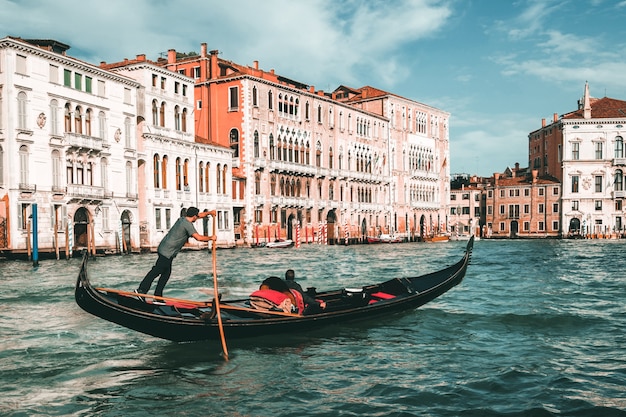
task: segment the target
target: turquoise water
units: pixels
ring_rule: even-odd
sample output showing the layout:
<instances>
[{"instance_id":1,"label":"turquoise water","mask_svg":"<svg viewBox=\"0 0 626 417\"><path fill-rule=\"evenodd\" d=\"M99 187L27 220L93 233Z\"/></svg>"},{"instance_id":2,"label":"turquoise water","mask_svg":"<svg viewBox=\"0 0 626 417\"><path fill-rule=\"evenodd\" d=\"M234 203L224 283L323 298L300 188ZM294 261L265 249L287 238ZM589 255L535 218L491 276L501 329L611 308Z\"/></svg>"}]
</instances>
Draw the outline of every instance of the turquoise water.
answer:
<instances>
[{"instance_id":1,"label":"turquoise water","mask_svg":"<svg viewBox=\"0 0 626 417\"><path fill-rule=\"evenodd\" d=\"M149 337L101 320L82 311L75 303L72 294L80 260L42 260L36 270L29 261L0 261L0 387L0 416L13 416L413 416L626 416L626 305L626 241L517 241L477 241L468 274L462 284L420 309L368 325L342 326L311 334L228 342L230 361L223 360L219 343L178 344ZM421 274L448 265L461 257L465 242L321 247L314 244L297 249L239 249L218 251L220 290L226 298L249 294L265 276L282 274L292 266L302 286L329 287L356 286L393 277ZM94 285L133 290L157 258L150 254L96 258L89 265ZM169 296L207 299L201 289L212 288L211 252L184 252L175 260L173 276L164 293Z\"/></svg>"}]
</instances>

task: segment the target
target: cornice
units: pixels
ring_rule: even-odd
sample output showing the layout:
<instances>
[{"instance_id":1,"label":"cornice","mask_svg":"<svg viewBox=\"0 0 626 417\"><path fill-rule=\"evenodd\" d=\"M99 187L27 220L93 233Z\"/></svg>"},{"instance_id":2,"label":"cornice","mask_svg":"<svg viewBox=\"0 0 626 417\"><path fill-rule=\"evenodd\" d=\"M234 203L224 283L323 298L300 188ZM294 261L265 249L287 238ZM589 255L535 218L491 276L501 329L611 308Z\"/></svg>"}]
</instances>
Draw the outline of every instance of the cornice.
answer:
<instances>
[{"instance_id":1,"label":"cornice","mask_svg":"<svg viewBox=\"0 0 626 417\"><path fill-rule=\"evenodd\" d=\"M141 84L130 78L100 68L96 66L69 56L58 54L24 42L9 38L0 39L0 49L11 49L43 58L49 61L59 63L66 67L79 69L82 73L96 75L100 78L106 79L128 85L138 89Z\"/></svg>"}]
</instances>

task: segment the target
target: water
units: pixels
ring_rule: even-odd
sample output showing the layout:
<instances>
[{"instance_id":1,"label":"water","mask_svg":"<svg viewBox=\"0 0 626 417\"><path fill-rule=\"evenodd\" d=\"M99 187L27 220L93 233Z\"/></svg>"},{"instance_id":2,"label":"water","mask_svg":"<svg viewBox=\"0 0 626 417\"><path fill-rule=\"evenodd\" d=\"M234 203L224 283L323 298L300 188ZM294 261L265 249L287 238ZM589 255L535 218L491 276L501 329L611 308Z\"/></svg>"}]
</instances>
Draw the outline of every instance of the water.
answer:
<instances>
[{"instance_id":1,"label":"water","mask_svg":"<svg viewBox=\"0 0 626 417\"><path fill-rule=\"evenodd\" d=\"M311 334L229 342L230 361L223 360L219 343L178 344L149 337L103 321L80 310L73 300L73 288L80 260L42 260L36 270L29 261L0 261L0 388L0 416L13 416L445 416L626 416L626 371L625 242L621 241L478 241L465 281L433 302L407 314L370 325L342 326ZM282 250L240 249L218 251L219 286L225 297L239 297L256 289L261 279L293 267L301 284L320 288L355 286L396 276L420 274L447 265L460 258L465 242L320 247L316 245ZM90 263L92 283L101 286L133 290L155 260L154 254L97 258ZM165 291L168 296L207 299L200 289L212 288L211 255L205 252L184 252L175 260L173 276Z\"/></svg>"}]
</instances>

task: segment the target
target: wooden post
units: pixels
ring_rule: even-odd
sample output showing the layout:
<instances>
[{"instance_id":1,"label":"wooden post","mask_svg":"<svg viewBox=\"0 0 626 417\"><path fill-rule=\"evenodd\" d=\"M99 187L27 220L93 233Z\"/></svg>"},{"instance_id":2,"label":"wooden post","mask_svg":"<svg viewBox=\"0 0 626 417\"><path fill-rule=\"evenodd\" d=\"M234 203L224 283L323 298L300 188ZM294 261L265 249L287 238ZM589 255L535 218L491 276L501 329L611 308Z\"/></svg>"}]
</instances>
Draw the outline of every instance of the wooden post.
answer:
<instances>
[{"instance_id":1,"label":"wooden post","mask_svg":"<svg viewBox=\"0 0 626 417\"><path fill-rule=\"evenodd\" d=\"M58 261L60 257L59 254L58 233L58 210L57 206L54 206L54 216L55 220L54 225L54 238L55 250L56 258Z\"/></svg>"},{"instance_id":2,"label":"wooden post","mask_svg":"<svg viewBox=\"0 0 626 417\"><path fill-rule=\"evenodd\" d=\"M32 221L28 220L27 225L27 248L28 260L31 260L31 222Z\"/></svg>"},{"instance_id":3,"label":"wooden post","mask_svg":"<svg viewBox=\"0 0 626 417\"><path fill-rule=\"evenodd\" d=\"M66 223L65 230L65 251L66 259L69 259L69 223Z\"/></svg>"},{"instance_id":4,"label":"wooden post","mask_svg":"<svg viewBox=\"0 0 626 417\"><path fill-rule=\"evenodd\" d=\"M92 221L90 225L91 229L91 233L92 245L91 244L92 250L92 256L96 257L95 256L96 254L95 235L95 225L93 221Z\"/></svg>"}]
</instances>

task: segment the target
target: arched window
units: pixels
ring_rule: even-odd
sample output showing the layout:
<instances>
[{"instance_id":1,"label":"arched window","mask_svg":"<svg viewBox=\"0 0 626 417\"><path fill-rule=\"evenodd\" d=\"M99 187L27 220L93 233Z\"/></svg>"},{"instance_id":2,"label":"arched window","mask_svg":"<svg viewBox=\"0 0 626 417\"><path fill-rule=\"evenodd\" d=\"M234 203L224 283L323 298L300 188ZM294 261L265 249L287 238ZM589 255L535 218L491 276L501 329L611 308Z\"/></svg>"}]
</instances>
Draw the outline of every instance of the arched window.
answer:
<instances>
[{"instance_id":1,"label":"arched window","mask_svg":"<svg viewBox=\"0 0 626 417\"><path fill-rule=\"evenodd\" d=\"M80 134L82 134L82 110L80 106L76 106L74 113L74 123L75 133Z\"/></svg>"},{"instance_id":2,"label":"arched window","mask_svg":"<svg viewBox=\"0 0 626 417\"><path fill-rule=\"evenodd\" d=\"M273 110L273 94L271 90L269 91L268 92L268 108L269 110Z\"/></svg>"},{"instance_id":3,"label":"arched window","mask_svg":"<svg viewBox=\"0 0 626 417\"><path fill-rule=\"evenodd\" d=\"M615 191L622 191L624 190L623 179L623 174L622 170L617 169L615 173L614 182L614 187Z\"/></svg>"},{"instance_id":4,"label":"arched window","mask_svg":"<svg viewBox=\"0 0 626 417\"><path fill-rule=\"evenodd\" d=\"M158 154L154 154L153 159L153 172L154 188L156 189L160 188L160 177L161 179L160 172L160 158Z\"/></svg>"},{"instance_id":5,"label":"arched window","mask_svg":"<svg viewBox=\"0 0 626 417\"><path fill-rule=\"evenodd\" d=\"M205 187L206 193L210 193L211 190L210 185L210 164L208 161L205 168L205 175L206 173L205 182Z\"/></svg>"},{"instance_id":6,"label":"arched window","mask_svg":"<svg viewBox=\"0 0 626 417\"><path fill-rule=\"evenodd\" d=\"M199 189L198 191L202 193L204 190L204 163L202 162L200 162L198 168L198 185Z\"/></svg>"},{"instance_id":7,"label":"arched window","mask_svg":"<svg viewBox=\"0 0 626 417\"><path fill-rule=\"evenodd\" d=\"M227 194L227 189L226 185L227 179L227 165L224 165L222 174L223 190L223 194Z\"/></svg>"},{"instance_id":8,"label":"arched window","mask_svg":"<svg viewBox=\"0 0 626 417\"><path fill-rule=\"evenodd\" d=\"M183 132L187 132L187 113L188 113L186 108L184 108L182 112L181 129Z\"/></svg>"},{"instance_id":9,"label":"arched window","mask_svg":"<svg viewBox=\"0 0 626 417\"><path fill-rule=\"evenodd\" d=\"M270 133L269 140L269 156L270 160L274 160L275 158L275 150L274 139L273 134Z\"/></svg>"},{"instance_id":10,"label":"arched window","mask_svg":"<svg viewBox=\"0 0 626 417\"><path fill-rule=\"evenodd\" d=\"M328 167L329 169L333 169L333 152L332 147L329 147L328 163Z\"/></svg>"},{"instance_id":11,"label":"arched window","mask_svg":"<svg viewBox=\"0 0 626 417\"><path fill-rule=\"evenodd\" d=\"M152 123L154 126L158 126L159 108L158 104L156 100L153 100L152 103Z\"/></svg>"},{"instance_id":12,"label":"arched window","mask_svg":"<svg viewBox=\"0 0 626 417\"><path fill-rule=\"evenodd\" d=\"M65 106L64 125L64 131L67 133L72 132L72 130L71 125L72 127L71 118L71 113L72 115L71 107L69 103L68 102Z\"/></svg>"},{"instance_id":13,"label":"arched window","mask_svg":"<svg viewBox=\"0 0 626 417\"><path fill-rule=\"evenodd\" d=\"M217 164L216 169L216 185L217 187L216 192L218 195L222 193L221 186L221 164Z\"/></svg>"},{"instance_id":14,"label":"arched window","mask_svg":"<svg viewBox=\"0 0 626 417\"><path fill-rule=\"evenodd\" d=\"M189 171L189 160L187 159L185 159L183 166L183 183L185 190L185 191L189 191L189 179L188 175Z\"/></svg>"},{"instance_id":15,"label":"arched window","mask_svg":"<svg viewBox=\"0 0 626 417\"><path fill-rule=\"evenodd\" d=\"M90 136L91 136L91 125L92 113L93 113L92 109L87 109L86 113L85 114L85 135Z\"/></svg>"},{"instance_id":16,"label":"arched window","mask_svg":"<svg viewBox=\"0 0 626 417\"><path fill-rule=\"evenodd\" d=\"M255 195L260 195L261 193L261 173L257 171L255 174Z\"/></svg>"},{"instance_id":17,"label":"arched window","mask_svg":"<svg viewBox=\"0 0 626 417\"><path fill-rule=\"evenodd\" d=\"M58 115L59 111L58 102L55 100L51 100L50 105L50 134L53 135L57 135L58 133Z\"/></svg>"},{"instance_id":18,"label":"arched window","mask_svg":"<svg viewBox=\"0 0 626 417\"><path fill-rule=\"evenodd\" d=\"M167 189L167 172L168 158L167 156L163 156L162 161L162 166L161 173L162 177L161 186L162 189Z\"/></svg>"},{"instance_id":19,"label":"arched window","mask_svg":"<svg viewBox=\"0 0 626 417\"><path fill-rule=\"evenodd\" d=\"M252 104L255 108L256 107L258 106L258 91L256 86L254 86L252 90Z\"/></svg>"},{"instance_id":20,"label":"arched window","mask_svg":"<svg viewBox=\"0 0 626 417\"><path fill-rule=\"evenodd\" d=\"M321 143L318 141L316 144L316 163L315 161L316 167L321 167L322 149Z\"/></svg>"},{"instance_id":21,"label":"arched window","mask_svg":"<svg viewBox=\"0 0 626 417\"><path fill-rule=\"evenodd\" d=\"M101 111L98 116L99 130L99 137L104 140L106 139L106 117L105 113Z\"/></svg>"},{"instance_id":22,"label":"arched window","mask_svg":"<svg viewBox=\"0 0 626 417\"><path fill-rule=\"evenodd\" d=\"M102 158L100 162L101 182L103 190L106 192L108 191L108 162L106 158Z\"/></svg>"},{"instance_id":23,"label":"arched window","mask_svg":"<svg viewBox=\"0 0 626 417\"><path fill-rule=\"evenodd\" d=\"M175 166L176 184L176 190L182 190L182 180L181 176L182 172L182 162L180 158L176 158Z\"/></svg>"},{"instance_id":24,"label":"arched window","mask_svg":"<svg viewBox=\"0 0 626 417\"><path fill-rule=\"evenodd\" d=\"M132 163L129 161L127 161L126 166L126 192L128 196L132 196L134 193L133 179L134 175L133 174Z\"/></svg>"},{"instance_id":25,"label":"arched window","mask_svg":"<svg viewBox=\"0 0 626 417\"><path fill-rule=\"evenodd\" d=\"M25 130L27 129L27 95L24 91L20 91L17 96L18 114L18 128Z\"/></svg>"},{"instance_id":26,"label":"arched window","mask_svg":"<svg viewBox=\"0 0 626 417\"><path fill-rule=\"evenodd\" d=\"M229 134L230 142L230 148L234 150L234 154L233 157L239 157L239 132L235 128L231 129Z\"/></svg>"},{"instance_id":27,"label":"arched window","mask_svg":"<svg viewBox=\"0 0 626 417\"><path fill-rule=\"evenodd\" d=\"M620 135L615 138L615 158L623 158L624 156L624 146L623 139Z\"/></svg>"},{"instance_id":28,"label":"arched window","mask_svg":"<svg viewBox=\"0 0 626 417\"><path fill-rule=\"evenodd\" d=\"M175 130L181 130L181 118L180 109L178 105L176 105L174 109L174 122Z\"/></svg>"},{"instance_id":29,"label":"arched window","mask_svg":"<svg viewBox=\"0 0 626 417\"><path fill-rule=\"evenodd\" d=\"M259 135L258 131L255 130L254 135L254 156L255 158L259 158L260 156L260 150Z\"/></svg>"},{"instance_id":30,"label":"arched window","mask_svg":"<svg viewBox=\"0 0 626 417\"><path fill-rule=\"evenodd\" d=\"M161 127L165 127L165 116L166 106L165 102L162 102L160 107L159 118L159 124Z\"/></svg>"},{"instance_id":31,"label":"arched window","mask_svg":"<svg viewBox=\"0 0 626 417\"><path fill-rule=\"evenodd\" d=\"M270 178L270 193L272 196L276 195L276 186L277 182L276 175L272 174Z\"/></svg>"}]
</instances>

